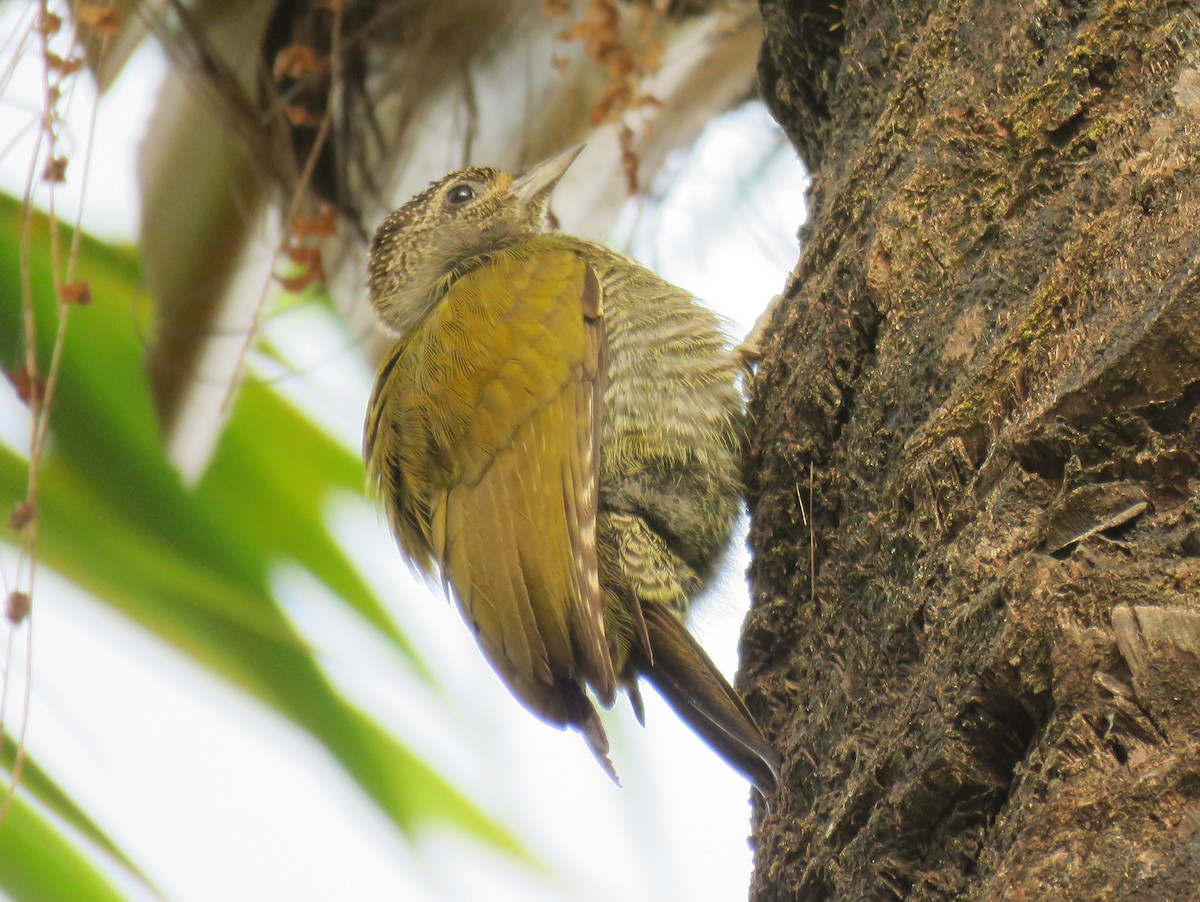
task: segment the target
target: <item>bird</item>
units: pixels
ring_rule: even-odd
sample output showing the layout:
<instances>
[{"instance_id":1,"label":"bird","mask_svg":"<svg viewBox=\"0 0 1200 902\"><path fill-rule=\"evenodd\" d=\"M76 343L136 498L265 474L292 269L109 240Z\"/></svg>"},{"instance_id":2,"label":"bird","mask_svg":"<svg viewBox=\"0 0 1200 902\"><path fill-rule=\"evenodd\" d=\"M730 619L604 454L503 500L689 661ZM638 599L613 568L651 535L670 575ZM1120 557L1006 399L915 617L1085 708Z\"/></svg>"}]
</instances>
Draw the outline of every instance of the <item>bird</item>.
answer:
<instances>
[{"instance_id":1,"label":"bird","mask_svg":"<svg viewBox=\"0 0 1200 902\"><path fill-rule=\"evenodd\" d=\"M624 690L640 723L646 723L638 680L650 681L691 729L766 796L779 785L779 759L742 700L683 624L690 604L711 582L740 510L744 406L737 379L742 363L730 353L718 317L689 293L604 245L551 230L549 203L554 188L583 147L576 144L515 175L481 165L450 172L386 217L374 233L368 257L368 292L377 320L396 339L378 369L365 416L363 452L367 477L404 557L431 580L440 578L495 672L524 706L550 725L578 730L607 774L617 780L597 703L607 710Z\"/></svg>"}]
</instances>

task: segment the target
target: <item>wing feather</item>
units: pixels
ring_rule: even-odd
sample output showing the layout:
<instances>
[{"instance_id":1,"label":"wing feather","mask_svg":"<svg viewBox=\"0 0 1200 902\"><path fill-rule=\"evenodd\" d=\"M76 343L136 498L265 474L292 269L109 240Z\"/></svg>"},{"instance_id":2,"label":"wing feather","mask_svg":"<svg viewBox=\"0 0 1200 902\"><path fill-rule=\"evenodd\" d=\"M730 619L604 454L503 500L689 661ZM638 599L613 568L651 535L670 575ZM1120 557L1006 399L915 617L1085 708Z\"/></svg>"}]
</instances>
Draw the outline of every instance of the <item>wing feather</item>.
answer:
<instances>
[{"instance_id":1,"label":"wing feather","mask_svg":"<svg viewBox=\"0 0 1200 902\"><path fill-rule=\"evenodd\" d=\"M579 254L534 241L505 252L457 281L427 323L407 341L411 353L391 355L375 391L408 395L424 406L420 417L389 408L392 420L409 422L411 435L392 435L405 478L387 481L383 488L397 491L387 502L393 523L424 511L424 540L490 661L524 704L554 724L578 726L601 759L608 744L583 687L589 686L605 706L613 702L617 685L602 619L596 541L600 427L605 373L605 340L599 283L589 264ZM382 429L373 400L370 445L377 446Z\"/></svg>"}]
</instances>

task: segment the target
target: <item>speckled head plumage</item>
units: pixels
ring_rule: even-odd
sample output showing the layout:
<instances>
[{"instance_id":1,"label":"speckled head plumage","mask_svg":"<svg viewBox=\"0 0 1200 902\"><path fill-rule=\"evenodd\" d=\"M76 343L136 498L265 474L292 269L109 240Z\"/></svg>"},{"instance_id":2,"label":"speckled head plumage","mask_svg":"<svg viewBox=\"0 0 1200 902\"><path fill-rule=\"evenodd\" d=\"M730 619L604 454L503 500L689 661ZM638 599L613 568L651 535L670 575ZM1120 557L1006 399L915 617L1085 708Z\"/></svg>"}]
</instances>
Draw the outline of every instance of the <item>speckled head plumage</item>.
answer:
<instances>
[{"instance_id":1,"label":"speckled head plumage","mask_svg":"<svg viewBox=\"0 0 1200 902\"><path fill-rule=\"evenodd\" d=\"M578 144L541 163L519 177L490 167L470 167L447 174L388 216L375 232L370 250L368 287L372 304L383 326L397 334L404 334L420 323L432 310L454 280L498 250L536 235L544 230L550 193L583 147Z\"/></svg>"}]
</instances>

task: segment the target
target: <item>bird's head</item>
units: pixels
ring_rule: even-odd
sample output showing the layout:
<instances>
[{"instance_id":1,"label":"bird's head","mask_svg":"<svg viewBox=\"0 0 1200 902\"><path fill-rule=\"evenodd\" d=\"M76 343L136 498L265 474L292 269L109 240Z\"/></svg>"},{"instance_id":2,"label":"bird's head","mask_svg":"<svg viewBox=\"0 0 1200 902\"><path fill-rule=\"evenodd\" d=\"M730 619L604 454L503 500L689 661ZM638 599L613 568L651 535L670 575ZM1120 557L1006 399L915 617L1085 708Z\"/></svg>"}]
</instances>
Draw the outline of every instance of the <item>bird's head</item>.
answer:
<instances>
[{"instance_id":1,"label":"bird's head","mask_svg":"<svg viewBox=\"0 0 1200 902\"><path fill-rule=\"evenodd\" d=\"M580 143L533 166L519 177L492 168L472 167L449 173L390 214L374 233L369 259L369 292L374 309L383 325L399 335L411 330L430 313L456 279L495 252L541 233L546 226L549 197L554 187L583 147Z\"/></svg>"}]
</instances>

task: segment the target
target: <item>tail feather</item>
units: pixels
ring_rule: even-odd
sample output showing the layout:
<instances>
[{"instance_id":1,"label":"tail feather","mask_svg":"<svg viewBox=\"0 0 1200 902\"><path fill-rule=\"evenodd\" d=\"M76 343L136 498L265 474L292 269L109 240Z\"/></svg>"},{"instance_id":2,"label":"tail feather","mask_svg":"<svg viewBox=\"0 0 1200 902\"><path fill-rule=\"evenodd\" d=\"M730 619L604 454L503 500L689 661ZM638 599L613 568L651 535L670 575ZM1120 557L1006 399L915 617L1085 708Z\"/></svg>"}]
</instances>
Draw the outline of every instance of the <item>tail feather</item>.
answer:
<instances>
[{"instance_id":1,"label":"tail feather","mask_svg":"<svg viewBox=\"0 0 1200 902\"><path fill-rule=\"evenodd\" d=\"M609 742L601 720L594 706L576 683L569 683L574 692L563 693L568 700L568 715L570 725L581 733L594 757L613 782L620 786L620 780L609 757Z\"/></svg>"},{"instance_id":2,"label":"tail feather","mask_svg":"<svg viewBox=\"0 0 1200 902\"><path fill-rule=\"evenodd\" d=\"M725 679L704 651L674 614L657 604L644 604L643 608L652 646L653 659L641 658L634 662L639 673L655 685L683 720L736 770L744 775L765 795L773 794L780 782L778 755L764 737L741 698Z\"/></svg>"}]
</instances>

